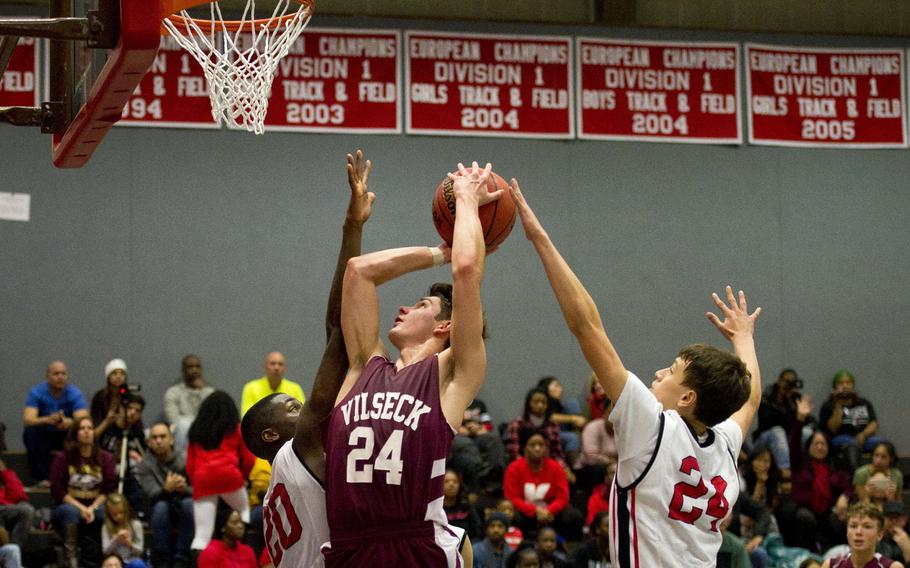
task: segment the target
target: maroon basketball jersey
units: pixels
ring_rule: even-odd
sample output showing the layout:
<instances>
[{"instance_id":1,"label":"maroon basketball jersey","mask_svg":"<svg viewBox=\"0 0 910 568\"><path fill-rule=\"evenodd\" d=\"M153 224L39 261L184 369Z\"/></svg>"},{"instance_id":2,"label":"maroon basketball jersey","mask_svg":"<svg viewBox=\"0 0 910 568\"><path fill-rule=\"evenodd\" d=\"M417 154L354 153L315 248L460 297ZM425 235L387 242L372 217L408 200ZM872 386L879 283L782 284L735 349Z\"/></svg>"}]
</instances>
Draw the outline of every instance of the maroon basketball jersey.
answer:
<instances>
[{"instance_id":1,"label":"maroon basketball jersey","mask_svg":"<svg viewBox=\"0 0 910 568\"><path fill-rule=\"evenodd\" d=\"M396 371L395 363L384 357L376 356L369 361L354 386L341 403L336 406L325 423L327 517L333 543L350 538L362 538L364 528L396 530L395 526L427 521L445 524L446 518L442 505L445 462L454 434L443 413L440 402L438 359L435 355Z\"/></svg>"}]
</instances>

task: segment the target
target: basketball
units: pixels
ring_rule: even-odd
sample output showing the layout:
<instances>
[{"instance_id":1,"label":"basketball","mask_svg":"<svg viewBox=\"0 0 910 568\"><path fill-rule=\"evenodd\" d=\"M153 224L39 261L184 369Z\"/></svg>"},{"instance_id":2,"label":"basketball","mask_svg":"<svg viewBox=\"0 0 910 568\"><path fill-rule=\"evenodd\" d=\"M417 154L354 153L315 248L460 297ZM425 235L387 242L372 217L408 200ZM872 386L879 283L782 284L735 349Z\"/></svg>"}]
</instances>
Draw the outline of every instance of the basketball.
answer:
<instances>
[{"instance_id":1,"label":"basketball","mask_svg":"<svg viewBox=\"0 0 910 568\"><path fill-rule=\"evenodd\" d=\"M485 243L488 248L501 244L509 235L514 225L516 214L515 206L509 191L509 183L495 172L491 172L490 176L487 182L489 193L503 188L504 192L500 199L484 205L479 208L479 217L483 232ZM437 187L434 195L432 213L433 221L437 231L444 241L451 246L455 220L455 198L453 190L453 181L447 177ZM473 168L467 168L468 173Z\"/></svg>"}]
</instances>

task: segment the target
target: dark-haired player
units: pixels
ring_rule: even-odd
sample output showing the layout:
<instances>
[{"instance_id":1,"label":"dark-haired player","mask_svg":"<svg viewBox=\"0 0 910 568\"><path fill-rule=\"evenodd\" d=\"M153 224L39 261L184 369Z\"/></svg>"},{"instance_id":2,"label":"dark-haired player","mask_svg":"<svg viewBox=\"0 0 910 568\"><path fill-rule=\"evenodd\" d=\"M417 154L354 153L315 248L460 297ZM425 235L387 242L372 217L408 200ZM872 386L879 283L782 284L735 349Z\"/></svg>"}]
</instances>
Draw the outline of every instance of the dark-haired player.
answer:
<instances>
[{"instance_id":1,"label":"dark-haired player","mask_svg":"<svg viewBox=\"0 0 910 568\"><path fill-rule=\"evenodd\" d=\"M457 212L451 249L419 247L385 250L355 258L348 263L343 286L342 325L350 368L326 427L327 508L332 546L325 550L326 566L350 568L384 566L464 566L458 552L464 531L448 526L443 508L443 484L446 456L466 409L483 385L486 365L480 290L486 252L477 208L500 197L503 191L488 194L486 183L492 166L481 170L475 162L470 173L460 163L457 173L451 174ZM379 336L378 286L410 272L438 265L451 258L453 286L436 284L412 306L402 306L387 336L400 353L397 359L390 358Z\"/></svg>"},{"instance_id":2,"label":"dark-haired player","mask_svg":"<svg viewBox=\"0 0 910 568\"><path fill-rule=\"evenodd\" d=\"M372 162L363 160L362 152L358 150L355 156L347 155L348 173L351 195L344 224L343 236L327 308L326 321L327 342L311 394L306 404L286 394L269 395L250 408L244 416L241 427L245 443L252 453L272 464L270 486L263 503L263 515L265 543L274 566L312 567L324 565L319 547L330 539L325 508L325 461L318 423L330 413L347 369L347 359L340 327L341 286L345 267L349 259L360 254L362 226L369 219L374 195L366 189Z\"/></svg>"},{"instance_id":3,"label":"dark-haired player","mask_svg":"<svg viewBox=\"0 0 910 568\"><path fill-rule=\"evenodd\" d=\"M692 345L682 348L669 367L656 372L650 390L634 375L627 371L607 336L594 301L552 243L513 179L511 190L527 237L537 250L568 327L604 389L605 395L616 403L609 420L614 424L619 461L611 493L611 548L614 565L622 568L676 566L691 568L714 566L722 537L717 526L728 516L739 493L736 458L761 399L760 377L753 337L754 327L761 308L750 314L742 291L736 298L728 285L725 304L715 293L712 298L722 314L722 320L710 312L706 316L731 343L736 354L705 345Z\"/></svg>"}]
</instances>

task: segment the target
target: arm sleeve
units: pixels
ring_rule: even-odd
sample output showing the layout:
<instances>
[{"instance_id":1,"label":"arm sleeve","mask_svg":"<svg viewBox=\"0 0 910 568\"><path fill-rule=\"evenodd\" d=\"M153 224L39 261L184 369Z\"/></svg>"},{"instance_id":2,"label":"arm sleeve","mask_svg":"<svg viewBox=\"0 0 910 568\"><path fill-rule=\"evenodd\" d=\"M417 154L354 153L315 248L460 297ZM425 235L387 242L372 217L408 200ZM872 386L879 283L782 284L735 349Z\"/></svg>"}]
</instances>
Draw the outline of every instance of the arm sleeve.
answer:
<instances>
[{"instance_id":1,"label":"arm sleeve","mask_svg":"<svg viewBox=\"0 0 910 568\"><path fill-rule=\"evenodd\" d=\"M527 516L533 517L536 511L536 507L525 500L522 490L522 482L519 468L521 463L516 461L506 469L503 486L505 497L511 500L517 511Z\"/></svg>"},{"instance_id":2,"label":"arm sleeve","mask_svg":"<svg viewBox=\"0 0 910 568\"><path fill-rule=\"evenodd\" d=\"M116 491L118 478L116 472L112 455L106 451L102 451L102 475L101 492L106 495Z\"/></svg>"},{"instance_id":3,"label":"arm sleeve","mask_svg":"<svg viewBox=\"0 0 910 568\"><path fill-rule=\"evenodd\" d=\"M179 394L175 386L170 387L165 391L164 400L164 413L167 420L170 424L176 424L180 418L180 414L178 402Z\"/></svg>"},{"instance_id":4,"label":"arm sleeve","mask_svg":"<svg viewBox=\"0 0 910 568\"><path fill-rule=\"evenodd\" d=\"M50 472L50 487L52 496L57 503L62 503L67 492L68 484L68 466L65 452L60 452L53 460Z\"/></svg>"},{"instance_id":5,"label":"arm sleeve","mask_svg":"<svg viewBox=\"0 0 910 568\"><path fill-rule=\"evenodd\" d=\"M142 557L144 550L144 531L141 522L137 520L131 521L133 535L132 544L132 551L134 555L140 558Z\"/></svg>"},{"instance_id":6,"label":"arm sleeve","mask_svg":"<svg viewBox=\"0 0 910 568\"><path fill-rule=\"evenodd\" d=\"M84 410L88 408L86 401L82 393L78 388L73 385L73 412L81 410Z\"/></svg>"},{"instance_id":7,"label":"arm sleeve","mask_svg":"<svg viewBox=\"0 0 910 568\"><path fill-rule=\"evenodd\" d=\"M617 469L618 483L623 486L631 484L645 469L655 449L659 429L662 406L636 375L629 372L628 378L610 416L610 420L614 426L619 465Z\"/></svg>"},{"instance_id":8,"label":"arm sleeve","mask_svg":"<svg viewBox=\"0 0 910 568\"><path fill-rule=\"evenodd\" d=\"M102 549L105 555L116 551L114 550L116 546L111 535L106 522L102 523L101 537L102 545Z\"/></svg>"},{"instance_id":9,"label":"arm sleeve","mask_svg":"<svg viewBox=\"0 0 910 568\"><path fill-rule=\"evenodd\" d=\"M551 476L553 484L554 498L547 506L548 510L555 515L559 513L567 507L569 500L569 495L567 477L559 464L554 461L547 464L551 472Z\"/></svg>"},{"instance_id":10,"label":"arm sleeve","mask_svg":"<svg viewBox=\"0 0 910 568\"><path fill-rule=\"evenodd\" d=\"M212 544L219 541L212 541L202 552L199 556L197 562L198 568L220 568L219 556Z\"/></svg>"},{"instance_id":11,"label":"arm sleeve","mask_svg":"<svg viewBox=\"0 0 910 568\"><path fill-rule=\"evenodd\" d=\"M6 489L6 499L12 503L17 503L23 501L27 501L28 499L21 481L12 469L7 468L2 472L3 482Z\"/></svg>"},{"instance_id":12,"label":"arm sleeve","mask_svg":"<svg viewBox=\"0 0 910 568\"><path fill-rule=\"evenodd\" d=\"M729 449L734 457L738 456L742 446L743 440L743 435L741 427L737 423L731 419L727 419L712 428L718 435L725 439Z\"/></svg>"},{"instance_id":13,"label":"arm sleeve","mask_svg":"<svg viewBox=\"0 0 910 568\"><path fill-rule=\"evenodd\" d=\"M149 503L153 503L157 501L163 492L163 488L156 477L151 465L148 461L155 458L149 455L135 467L135 476L143 492L148 499Z\"/></svg>"},{"instance_id":14,"label":"arm sleeve","mask_svg":"<svg viewBox=\"0 0 910 568\"><path fill-rule=\"evenodd\" d=\"M24 407L39 409L40 413L40 399L37 392L36 393L37 389L34 387L29 390Z\"/></svg>"},{"instance_id":15,"label":"arm sleeve","mask_svg":"<svg viewBox=\"0 0 910 568\"><path fill-rule=\"evenodd\" d=\"M833 413L833 409L834 407L832 399L830 397L822 406L819 413L819 423L821 428L825 431L830 433L827 424L831 417Z\"/></svg>"},{"instance_id":16,"label":"arm sleeve","mask_svg":"<svg viewBox=\"0 0 910 568\"><path fill-rule=\"evenodd\" d=\"M610 461L605 454L601 453L601 437L605 434L604 430L603 419L595 419L586 424L582 431L581 438L581 442L582 450L586 463L590 465L605 465Z\"/></svg>"},{"instance_id":17,"label":"arm sleeve","mask_svg":"<svg viewBox=\"0 0 910 568\"><path fill-rule=\"evenodd\" d=\"M869 419L870 422L875 421L877 421L876 414L874 407L870 401L866 400L865 401L865 405L866 404L868 409Z\"/></svg>"}]
</instances>

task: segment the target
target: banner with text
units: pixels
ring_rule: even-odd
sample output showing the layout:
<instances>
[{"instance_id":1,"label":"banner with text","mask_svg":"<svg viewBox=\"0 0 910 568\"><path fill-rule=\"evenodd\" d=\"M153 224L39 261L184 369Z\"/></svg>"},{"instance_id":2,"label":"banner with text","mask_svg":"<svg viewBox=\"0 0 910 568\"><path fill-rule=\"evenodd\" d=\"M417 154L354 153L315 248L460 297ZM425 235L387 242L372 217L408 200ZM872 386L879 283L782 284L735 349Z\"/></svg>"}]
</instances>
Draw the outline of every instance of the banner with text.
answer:
<instances>
[{"instance_id":1,"label":"banner with text","mask_svg":"<svg viewBox=\"0 0 910 568\"><path fill-rule=\"evenodd\" d=\"M6 69L0 77L0 106L13 106L36 107L40 105L38 98L38 79L37 75L38 61L37 39L30 37L21 37L13 51L10 60Z\"/></svg>"},{"instance_id":2,"label":"banner with text","mask_svg":"<svg viewBox=\"0 0 910 568\"><path fill-rule=\"evenodd\" d=\"M163 36L155 60L127 103L117 124L131 126L194 128L218 128L213 118L206 79L199 63L170 36Z\"/></svg>"},{"instance_id":3,"label":"banner with text","mask_svg":"<svg viewBox=\"0 0 910 568\"><path fill-rule=\"evenodd\" d=\"M265 123L267 130L296 130L371 133L396 133L401 131L399 35L398 31L342 30L325 30L309 28L297 41L286 56L279 61ZM164 37L155 62L124 109L122 123L132 125L205 128L215 127L204 74L197 62L170 37Z\"/></svg>"},{"instance_id":4,"label":"banner with text","mask_svg":"<svg viewBox=\"0 0 910 568\"><path fill-rule=\"evenodd\" d=\"M746 44L746 55L750 143L767 145L887 148L907 147L907 140L904 111L905 87L904 53L902 49L818 49Z\"/></svg>"},{"instance_id":5,"label":"banner with text","mask_svg":"<svg viewBox=\"0 0 910 568\"><path fill-rule=\"evenodd\" d=\"M428 134L546 138L574 138L571 86L572 51L570 38L555 36L516 36L430 32L406 32L406 132L414 134Z\"/></svg>"},{"instance_id":6,"label":"banner with text","mask_svg":"<svg viewBox=\"0 0 910 568\"><path fill-rule=\"evenodd\" d=\"M644 42L628 40L613 40L577 37L577 98L579 138L672 142L738 144L742 142L739 92L739 49L737 44L717 43Z\"/></svg>"},{"instance_id":7,"label":"banner with text","mask_svg":"<svg viewBox=\"0 0 910 568\"><path fill-rule=\"evenodd\" d=\"M367 133L401 133L400 108L400 35L398 31L382 30L336 30L308 28L300 37L291 52L279 62L278 75L273 85L265 126L270 130L296 130Z\"/></svg>"}]
</instances>

